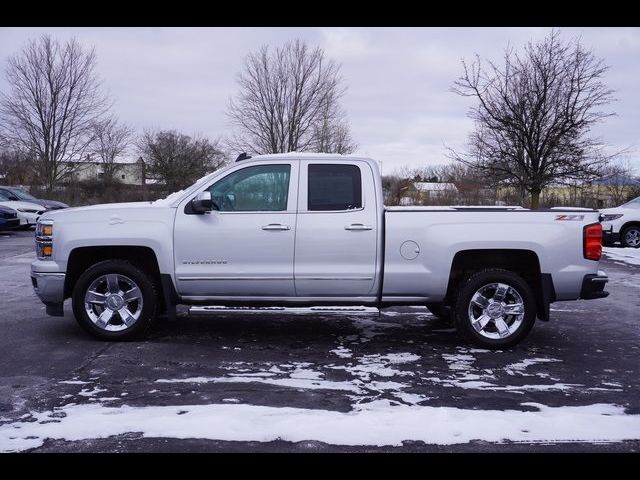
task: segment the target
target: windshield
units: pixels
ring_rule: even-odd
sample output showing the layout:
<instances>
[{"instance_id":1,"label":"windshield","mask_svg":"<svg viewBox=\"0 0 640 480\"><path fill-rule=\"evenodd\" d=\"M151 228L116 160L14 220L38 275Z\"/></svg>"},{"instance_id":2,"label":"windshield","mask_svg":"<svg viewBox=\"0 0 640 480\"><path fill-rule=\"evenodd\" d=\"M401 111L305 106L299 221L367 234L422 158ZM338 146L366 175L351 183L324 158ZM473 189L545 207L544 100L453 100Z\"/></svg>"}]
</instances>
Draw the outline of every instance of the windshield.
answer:
<instances>
[{"instance_id":1,"label":"windshield","mask_svg":"<svg viewBox=\"0 0 640 480\"><path fill-rule=\"evenodd\" d=\"M638 197L620 206L622 207L629 208L633 208L640 209L640 197Z\"/></svg>"},{"instance_id":2,"label":"windshield","mask_svg":"<svg viewBox=\"0 0 640 480\"><path fill-rule=\"evenodd\" d=\"M36 198L30 194L20 189L14 188L8 190L21 200L36 200Z\"/></svg>"}]
</instances>

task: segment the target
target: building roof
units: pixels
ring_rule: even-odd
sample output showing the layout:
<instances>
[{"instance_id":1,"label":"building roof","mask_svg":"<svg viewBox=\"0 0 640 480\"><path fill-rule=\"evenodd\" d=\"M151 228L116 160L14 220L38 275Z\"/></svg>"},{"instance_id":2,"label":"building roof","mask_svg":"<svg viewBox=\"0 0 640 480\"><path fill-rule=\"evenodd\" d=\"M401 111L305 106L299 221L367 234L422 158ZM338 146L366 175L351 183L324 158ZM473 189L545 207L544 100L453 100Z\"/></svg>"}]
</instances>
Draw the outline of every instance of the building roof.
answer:
<instances>
[{"instance_id":1,"label":"building roof","mask_svg":"<svg viewBox=\"0 0 640 480\"><path fill-rule=\"evenodd\" d=\"M454 190L458 190L454 183L436 182L414 182L414 187L419 191L425 192L426 191L437 191Z\"/></svg>"}]
</instances>

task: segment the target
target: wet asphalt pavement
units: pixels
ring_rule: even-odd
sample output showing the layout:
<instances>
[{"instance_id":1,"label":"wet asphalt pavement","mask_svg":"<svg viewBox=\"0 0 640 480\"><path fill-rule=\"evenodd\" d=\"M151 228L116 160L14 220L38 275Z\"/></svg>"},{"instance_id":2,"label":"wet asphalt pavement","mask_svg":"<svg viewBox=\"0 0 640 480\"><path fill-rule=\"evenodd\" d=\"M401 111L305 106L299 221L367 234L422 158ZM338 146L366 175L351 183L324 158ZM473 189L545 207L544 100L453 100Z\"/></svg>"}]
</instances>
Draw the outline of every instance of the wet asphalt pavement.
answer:
<instances>
[{"instance_id":1,"label":"wet asphalt pavement","mask_svg":"<svg viewBox=\"0 0 640 480\"><path fill-rule=\"evenodd\" d=\"M527 339L511 351L490 352L464 345L453 330L421 308L393 308L378 313L353 309L347 311L307 310L203 310L189 315L184 308L175 322L161 321L143 342L105 343L91 339L76 324L67 301L64 318L48 317L32 290L28 273L33 256L33 232L0 233L0 428L23 422L57 422L61 406L97 404L116 409L122 407L217 405L248 405L349 412L356 406L376 401L402 407L453 407L469 410L535 410L534 404L556 407L602 404L622 406L626 415L640 415L640 267L604 259L600 267L610 275L609 297L601 300L553 303L551 322L538 322ZM112 436L70 441L67 436L36 439L33 445L17 443L0 435L0 449L53 452L102 451L198 451L330 452L363 451L455 452L496 451L631 452L640 450L640 431L633 440L512 442L464 441L447 445L411 440L389 445L337 445L317 440L312 432L307 440L291 441L270 438L239 441L193 438L167 438L141 433L133 428Z\"/></svg>"}]
</instances>

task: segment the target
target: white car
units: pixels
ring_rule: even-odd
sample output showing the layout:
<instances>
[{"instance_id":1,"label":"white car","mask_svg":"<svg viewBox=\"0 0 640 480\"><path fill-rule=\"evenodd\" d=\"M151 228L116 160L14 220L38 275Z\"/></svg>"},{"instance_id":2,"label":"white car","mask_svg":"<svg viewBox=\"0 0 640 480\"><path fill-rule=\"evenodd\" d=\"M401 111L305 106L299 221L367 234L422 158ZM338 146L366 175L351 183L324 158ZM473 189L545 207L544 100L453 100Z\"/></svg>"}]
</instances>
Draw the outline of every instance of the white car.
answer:
<instances>
[{"instance_id":1,"label":"white car","mask_svg":"<svg viewBox=\"0 0 640 480\"><path fill-rule=\"evenodd\" d=\"M20 228L26 229L36 225L37 221L41 215L45 213L48 210L42 205L29 202L8 200L6 196L0 194L0 205L11 208L17 211L20 222Z\"/></svg>"},{"instance_id":2,"label":"white car","mask_svg":"<svg viewBox=\"0 0 640 480\"><path fill-rule=\"evenodd\" d=\"M618 241L625 247L640 248L640 196L618 207L600 210L603 215L602 222L605 243L610 245Z\"/></svg>"}]
</instances>

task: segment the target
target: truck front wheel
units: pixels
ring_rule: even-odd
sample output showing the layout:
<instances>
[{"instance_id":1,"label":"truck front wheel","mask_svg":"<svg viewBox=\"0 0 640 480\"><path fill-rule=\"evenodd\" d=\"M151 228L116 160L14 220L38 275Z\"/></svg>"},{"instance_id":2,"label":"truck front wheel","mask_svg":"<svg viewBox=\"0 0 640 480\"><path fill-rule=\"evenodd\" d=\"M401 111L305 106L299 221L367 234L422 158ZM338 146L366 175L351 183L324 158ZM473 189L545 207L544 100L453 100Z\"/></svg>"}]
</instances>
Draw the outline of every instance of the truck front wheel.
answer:
<instances>
[{"instance_id":1,"label":"truck front wheel","mask_svg":"<svg viewBox=\"0 0 640 480\"><path fill-rule=\"evenodd\" d=\"M525 280L514 272L501 269L487 269L474 274L461 286L455 306L455 319L458 332L469 341L483 348L494 349L508 348L518 343L525 338L533 326L536 314L535 297L531 288Z\"/></svg>"},{"instance_id":2,"label":"truck front wheel","mask_svg":"<svg viewBox=\"0 0 640 480\"><path fill-rule=\"evenodd\" d=\"M138 337L146 332L156 316L158 301L158 290L152 278L138 267L124 260L106 260L93 265L78 278L73 291L72 302L74 315L79 324L93 336L103 340L127 340Z\"/></svg>"}]
</instances>

